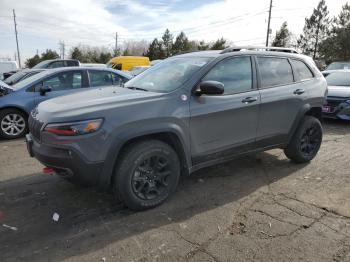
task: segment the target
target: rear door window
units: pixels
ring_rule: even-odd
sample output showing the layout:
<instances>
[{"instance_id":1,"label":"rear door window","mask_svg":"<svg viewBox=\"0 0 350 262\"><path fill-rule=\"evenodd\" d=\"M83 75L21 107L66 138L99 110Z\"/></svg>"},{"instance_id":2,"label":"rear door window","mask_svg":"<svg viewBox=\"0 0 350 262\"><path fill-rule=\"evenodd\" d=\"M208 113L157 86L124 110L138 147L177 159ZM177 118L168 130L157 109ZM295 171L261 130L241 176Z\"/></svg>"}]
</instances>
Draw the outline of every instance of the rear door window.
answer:
<instances>
[{"instance_id":1,"label":"rear door window","mask_svg":"<svg viewBox=\"0 0 350 262\"><path fill-rule=\"evenodd\" d=\"M76 61L75 61L70 60L66 61L67 66L79 66L78 62Z\"/></svg>"},{"instance_id":2,"label":"rear door window","mask_svg":"<svg viewBox=\"0 0 350 262\"><path fill-rule=\"evenodd\" d=\"M311 71L304 62L297 60L292 59L291 62L293 66L294 72L296 79L296 80L301 81L313 78L313 74Z\"/></svg>"},{"instance_id":3,"label":"rear door window","mask_svg":"<svg viewBox=\"0 0 350 262\"><path fill-rule=\"evenodd\" d=\"M292 69L290 64L286 58L266 57L258 57L258 63L260 72L261 82L261 87L263 88L275 86L288 84L294 82L293 76Z\"/></svg>"},{"instance_id":4,"label":"rear door window","mask_svg":"<svg viewBox=\"0 0 350 262\"><path fill-rule=\"evenodd\" d=\"M82 72L64 72L58 74L43 81L43 86L50 86L52 91L59 91L73 89L82 88Z\"/></svg>"},{"instance_id":5,"label":"rear door window","mask_svg":"<svg viewBox=\"0 0 350 262\"><path fill-rule=\"evenodd\" d=\"M89 70L90 85L93 87L104 86L113 85L113 81L111 72L107 71L99 71Z\"/></svg>"}]
</instances>

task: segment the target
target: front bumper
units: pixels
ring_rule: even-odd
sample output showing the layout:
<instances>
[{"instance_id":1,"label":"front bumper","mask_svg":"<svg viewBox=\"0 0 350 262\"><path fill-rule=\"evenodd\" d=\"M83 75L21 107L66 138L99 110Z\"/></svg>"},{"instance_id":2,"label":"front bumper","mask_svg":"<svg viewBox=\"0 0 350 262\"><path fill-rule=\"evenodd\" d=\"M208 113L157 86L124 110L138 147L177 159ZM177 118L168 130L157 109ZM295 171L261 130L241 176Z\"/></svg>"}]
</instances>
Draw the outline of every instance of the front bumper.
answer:
<instances>
[{"instance_id":1,"label":"front bumper","mask_svg":"<svg viewBox=\"0 0 350 262\"><path fill-rule=\"evenodd\" d=\"M88 186L93 186L98 185L101 171L104 165L104 162L94 162L92 163L87 161L77 152L73 149L56 147L51 145L46 145L37 141L33 138L31 134L27 134L26 139L27 149L30 156L34 157L44 165L54 170L56 174L69 180L73 182Z\"/></svg>"},{"instance_id":2,"label":"front bumper","mask_svg":"<svg viewBox=\"0 0 350 262\"><path fill-rule=\"evenodd\" d=\"M332 99L327 99L327 103L324 108L325 109L323 113L323 117L327 118L338 119L346 120L350 120L350 104L344 101L340 101Z\"/></svg>"}]
</instances>

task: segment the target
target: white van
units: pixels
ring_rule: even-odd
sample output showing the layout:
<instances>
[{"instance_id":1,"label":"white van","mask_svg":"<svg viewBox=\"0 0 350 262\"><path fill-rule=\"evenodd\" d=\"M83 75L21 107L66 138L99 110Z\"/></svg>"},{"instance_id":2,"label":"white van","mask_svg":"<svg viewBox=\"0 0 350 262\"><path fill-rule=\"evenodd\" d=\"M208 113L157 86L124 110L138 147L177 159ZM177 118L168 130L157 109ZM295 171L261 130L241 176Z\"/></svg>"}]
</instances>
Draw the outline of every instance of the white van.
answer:
<instances>
[{"instance_id":1,"label":"white van","mask_svg":"<svg viewBox=\"0 0 350 262\"><path fill-rule=\"evenodd\" d=\"M18 65L16 61L0 61L0 80L4 79L3 78L3 73L4 73L12 71L19 69L18 66Z\"/></svg>"}]
</instances>

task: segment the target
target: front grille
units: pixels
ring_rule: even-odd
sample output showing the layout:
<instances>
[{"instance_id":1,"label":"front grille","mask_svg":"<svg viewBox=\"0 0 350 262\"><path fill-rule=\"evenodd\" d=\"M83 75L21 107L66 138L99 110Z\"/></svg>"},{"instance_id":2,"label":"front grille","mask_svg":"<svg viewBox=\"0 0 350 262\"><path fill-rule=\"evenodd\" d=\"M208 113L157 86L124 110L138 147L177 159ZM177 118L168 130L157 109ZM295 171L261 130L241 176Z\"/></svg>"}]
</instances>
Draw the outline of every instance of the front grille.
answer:
<instances>
[{"instance_id":1,"label":"front grille","mask_svg":"<svg viewBox=\"0 0 350 262\"><path fill-rule=\"evenodd\" d=\"M42 127L44 123L42 122L41 122L33 117L31 113L28 120L28 125L30 133L31 133L34 138L40 141L40 134Z\"/></svg>"}]
</instances>

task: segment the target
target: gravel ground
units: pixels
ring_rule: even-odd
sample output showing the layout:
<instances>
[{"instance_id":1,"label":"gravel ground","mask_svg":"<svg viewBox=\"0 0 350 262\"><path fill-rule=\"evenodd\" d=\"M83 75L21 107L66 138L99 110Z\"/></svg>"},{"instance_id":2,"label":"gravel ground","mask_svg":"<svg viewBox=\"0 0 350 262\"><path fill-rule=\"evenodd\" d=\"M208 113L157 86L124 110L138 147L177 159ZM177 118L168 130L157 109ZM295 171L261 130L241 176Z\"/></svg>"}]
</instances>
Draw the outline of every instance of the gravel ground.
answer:
<instances>
[{"instance_id":1,"label":"gravel ground","mask_svg":"<svg viewBox=\"0 0 350 262\"><path fill-rule=\"evenodd\" d=\"M281 150L273 150L252 156L237 159L228 163L201 170L181 181L176 194L162 206L145 212L132 212L113 202L111 195L97 192L92 189L77 187L55 176L41 174L42 166L34 159L28 158L23 139L12 141L0 141L0 261L224 261L350 261L350 123L335 121L326 121L324 141L318 156L309 165L297 165L288 161ZM56 223L52 218L54 212L61 216Z\"/></svg>"}]
</instances>

